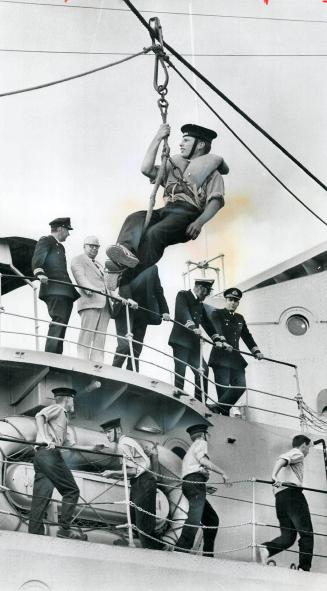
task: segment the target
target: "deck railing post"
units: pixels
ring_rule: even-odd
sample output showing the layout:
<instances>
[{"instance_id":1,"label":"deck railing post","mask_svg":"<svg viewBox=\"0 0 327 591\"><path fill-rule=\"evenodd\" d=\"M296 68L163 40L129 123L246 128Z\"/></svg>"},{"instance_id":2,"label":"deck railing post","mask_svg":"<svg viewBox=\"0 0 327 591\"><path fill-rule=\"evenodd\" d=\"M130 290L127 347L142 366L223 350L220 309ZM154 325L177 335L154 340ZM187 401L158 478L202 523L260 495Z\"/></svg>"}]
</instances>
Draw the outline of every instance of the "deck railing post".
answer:
<instances>
[{"instance_id":1,"label":"deck railing post","mask_svg":"<svg viewBox=\"0 0 327 591\"><path fill-rule=\"evenodd\" d=\"M126 510L127 522L128 532L129 546L131 547L135 547L135 545L133 539L133 533L131 517L130 504L130 498L129 493L127 473L126 459L123 455L122 462L124 480L125 500L126 506Z\"/></svg>"},{"instance_id":2,"label":"deck railing post","mask_svg":"<svg viewBox=\"0 0 327 591\"><path fill-rule=\"evenodd\" d=\"M251 519L252 527L252 544L251 542L252 550L252 561L255 562L256 560L256 545L257 547L256 540L256 478L252 478L252 521Z\"/></svg>"},{"instance_id":3,"label":"deck railing post","mask_svg":"<svg viewBox=\"0 0 327 591\"><path fill-rule=\"evenodd\" d=\"M298 369L295 365L294 370L294 376L296 383L296 395L295 399L297 403L299 412L300 427L302 432L306 431L305 430L305 418L303 410L303 399L300 390L300 383L299 378Z\"/></svg>"},{"instance_id":4,"label":"deck railing post","mask_svg":"<svg viewBox=\"0 0 327 591\"><path fill-rule=\"evenodd\" d=\"M202 404L205 405L205 400L204 381L204 377L203 358L203 342L200 333L200 355L199 368L198 373L199 371L200 380L201 396Z\"/></svg>"},{"instance_id":5,"label":"deck railing post","mask_svg":"<svg viewBox=\"0 0 327 591\"><path fill-rule=\"evenodd\" d=\"M133 334L131 331L131 324L130 319L129 306L127 302L125 305L126 313L127 333L126 338L127 336L128 341L131 360L132 366L133 371L136 372L136 368L134 352L133 345Z\"/></svg>"},{"instance_id":6,"label":"deck railing post","mask_svg":"<svg viewBox=\"0 0 327 591\"><path fill-rule=\"evenodd\" d=\"M37 287L33 285L33 298L34 316L35 336L35 341L36 351L39 351L40 347L39 340L39 329L38 308L38 302Z\"/></svg>"},{"instance_id":7,"label":"deck railing post","mask_svg":"<svg viewBox=\"0 0 327 591\"><path fill-rule=\"evenodd\" d=\"M2 275L0 272L0 345L1 343L1 320L2 302Z\"/></svg>"}]
</instances>

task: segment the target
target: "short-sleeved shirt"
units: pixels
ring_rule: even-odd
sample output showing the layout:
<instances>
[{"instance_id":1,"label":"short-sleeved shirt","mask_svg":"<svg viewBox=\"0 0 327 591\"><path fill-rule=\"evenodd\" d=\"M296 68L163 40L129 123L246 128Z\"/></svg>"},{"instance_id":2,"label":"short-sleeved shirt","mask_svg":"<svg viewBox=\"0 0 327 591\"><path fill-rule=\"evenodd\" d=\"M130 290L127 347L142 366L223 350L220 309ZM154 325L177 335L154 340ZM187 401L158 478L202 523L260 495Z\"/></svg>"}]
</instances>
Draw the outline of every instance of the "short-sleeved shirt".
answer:
<instances>
[{"instance_id":1,"label":"short-sleeved shirt","mask_svg":"<svg viewBox=\"0 0 327 591\"><path fill-rule=\"evenodd\" d=\"M282 468L281 469L278 474L278 480L282 482L286 482L291 484L294 486L301 487L303 483L304 465L304 455L298 448L294 448L280 455L278 459L286 460L287 465ZM288 487L282 486L277 488L273 487L275 495L284 490Z\"/></svg>"},{"instance_id":2,"label":"short-sleeved shirt","mask_svg":"<svg viewBox=\"0 0 327 591\"><path fill-rule=\"evenodd\" d=\"M53 442L57 445L61 446L65 445L69 447L73 446L75 443L74 439L67 429L68 425L67 413L61 405L53 404L47 407L46 407L36 414L36 417L43 416L45 420L48 425L49 432ZM38 434L39 438L40 436L39 432Z\"/></svg>"},{"instance_id":3,"label":"short-sleeved shirt","mask_svg":"<svg viewBox=\"0 0 327 591\"><path fill-rule=\"evenodd\" d=\"M135 478L139 476L147 470L150 469L150 459L145 453L141 445L137 441L130 437L126 436L122 436L119 440L119 450L124 456L126 460L126 464L127 468L132 468L136 470Z\"/></svg>"},{"instance_id":4,"label":"short-sleeved shirt","mask_svg":"<svg viewBox=\"0 0 327 591\"><path fill-rule=\"evenodd\" d=\"M181 170L185 183L178 183L178 176L174 170L171 163L167 161L166 169L162 183L164 187L164 200L166 205L173 202L180 201L188 203L199 209L200 212L204 210L206 206L211 200L216 199L221 202L221 208L224 204L224 182L221 174L216 169L207 177L199 188L196 184L188 181L187 168L191 161L178 157L178 164L185 160L185 164ZM152 181L155 178L159 167L155 166ZM187 185L187 191L184 189ZM177 158L173 156L173 160Z\"/></svg>"},{"instance_id":5,"label":"short-sleeved shirt","mask_svg":"<svg viewBox=\"0 0 327 591\"><path fill-rule=\"evenodd\" d=\"M182 478L190 474L198 472L208 475L208 471L201 465L201 461L204 457L208 457L208 448L207 441L201 438L197 438L192 444L186 453L183 459L182 468Z\"/></svg>"}]
</instances>

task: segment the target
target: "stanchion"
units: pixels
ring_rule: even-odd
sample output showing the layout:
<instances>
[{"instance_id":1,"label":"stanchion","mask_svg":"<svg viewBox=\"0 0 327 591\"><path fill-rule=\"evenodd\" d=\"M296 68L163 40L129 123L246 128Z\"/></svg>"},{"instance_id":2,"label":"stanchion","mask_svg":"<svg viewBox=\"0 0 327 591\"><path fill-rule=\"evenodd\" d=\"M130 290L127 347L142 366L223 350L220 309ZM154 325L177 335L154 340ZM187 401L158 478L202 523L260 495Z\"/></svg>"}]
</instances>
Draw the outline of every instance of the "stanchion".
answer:
<instances>
[{"instance_id":1,"label":"stanchion","mask_svg":"<svg viewBox=\"0 0 327 591\"><path fill-rule=\"evenodd\" d=\"M127 303L126 303L125 307L126 309L126 313L127 333L126 337L127 336L129 347L131 359L132 367L133 371L136 372L136 367L134 354L133 343L133 334L131 331L131 327L129 311L129 307Z\"/></svg>"},{"instance_id":2,"label":"stanchion","mask_svg":"<svg viewBox=\"0 0 327 591\"><path fill-rule=\"evenodd\" d=\"M124 456L123 455L122 462L124 480L125 500L126 504L126 508L127 524L128 530L129 546L131 547L135 547L135 545L133 539L133 532L131 519L130 506L130 501L128 485L127 472L126 460Z\"/></svg>"},{"instance_id":3,"label":"stanchion","mask_svg":"<svg viewBox=\"0 0 327 591\"><path fill-rule=\"evenodd\" d=\"M205 401L204 381L204 377L203 358L203 343L202 338L200 333L200 360L199 373L200 379L201 397L202 403L205 407Z\"/></svg>"},{"instance_id":4,"label":"stanchion","mask_svg":"<svg viewBox=\"0 0 327 591\"><path fill-rule=\"evenodd\" d=\"M256 487L256 479L252 477L252 541L251 545L252 549L252 561L256 563Z\"/></svg>"},{"instance_id":5,"label":"stanchion","mask_svg":"<svg viewBox=\"0 0 327 591\"><path fill-rule=\"evenodd\" d=\"M39 336L39 329L38 308L38 302L37 287L33 285L33 299L34 311L34 315L35 321L34 319L35 333L35 341L36 351L40 351Z\"/></svg>"},{"instance_id":6,"label":"stanchion","mask_svg":"<svg viewBox=\"0 0 327 591\"><path fill-rule=\"evenodd\" d=\"M1 344L1 320L2 302L2 275L0 272L0 346Z\"/></svg>"}]
</instances>

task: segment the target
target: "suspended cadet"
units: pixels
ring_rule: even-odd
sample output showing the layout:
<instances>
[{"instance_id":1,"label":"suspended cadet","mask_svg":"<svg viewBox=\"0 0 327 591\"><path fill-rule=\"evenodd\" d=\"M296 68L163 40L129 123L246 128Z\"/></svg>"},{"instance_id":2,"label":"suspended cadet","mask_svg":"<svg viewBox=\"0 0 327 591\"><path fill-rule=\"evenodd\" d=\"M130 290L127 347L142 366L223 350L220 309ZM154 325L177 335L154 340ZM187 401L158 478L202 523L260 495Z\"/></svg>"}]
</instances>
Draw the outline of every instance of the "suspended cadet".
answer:
<instances>
[{"instance_id":1,"label":"suspended cadet","mask_svg":"<svg viewBox=\"0 0 327 591\"><path fill-rule=\"evenodd\" d=\"M153 210L147 228L143 230L147 211L138 211L128 216L122 226L116 244L107 248L107 268L110 273L117 274L124 270L129 269L123 280L127 282L144 269L158 262L167 246L194 240L199 236L202 228L224 205L224 183L221 175L229 173L229 169L222 157L210 153L211 143L217 136L216 132L198 125L186 124L181 129L183 135L180 147L180 154L168 158L162 181L164 188L164 207ZM146 153L141 169L143 174L155 182L159 169L155 162L160 143L170 135L170 126L164 122L159 128Z\"/></svg>"}]
</instances>

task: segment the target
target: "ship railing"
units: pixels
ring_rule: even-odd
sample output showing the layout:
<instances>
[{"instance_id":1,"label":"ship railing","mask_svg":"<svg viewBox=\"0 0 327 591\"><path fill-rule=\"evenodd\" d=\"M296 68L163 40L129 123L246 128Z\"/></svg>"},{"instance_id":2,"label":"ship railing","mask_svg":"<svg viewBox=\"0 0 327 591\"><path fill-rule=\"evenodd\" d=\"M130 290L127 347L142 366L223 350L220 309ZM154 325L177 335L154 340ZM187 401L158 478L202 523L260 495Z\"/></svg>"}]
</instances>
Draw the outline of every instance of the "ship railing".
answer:
<instances>
[{"instance_id":1,"label":"ship railing","mask_svg":"<svg viewBox=\"0 0 327 591\"><path fill-rule=\"evenodd\" d=\"M135 547L133 532L158 542L158 537L153 537L132 523L131 510L142 512L154 518L157 516L132 502L130 498L127 462L133 461L136 468L140 465L131 458L126 459L123 454L95 449L86 449L75 444L73 447L61 446L56 446L56 449L87 454L95 454L103 458L114 457L120 459L122 467L121 472L121 478L117 476L118 470L111 470L113 476L107 475L110 480L105 492L108 492L114 486L123 480L124 495L123 499L111 502L98 500L104 493L104 491L87 501L81 496L79 502L76 507L77 511L74 516L72 526L81 531L82 527L73 524L81 518L85 507L91 508L94 513L96 522L104 522L104 516L98 514L97 507L106 505L121 505L126 507L126 523L116 526L110 530L110 524L93 528L89 526L82 528L84 533L100 528L107 529L121 537L120 528L127 529L128 546ZM262 484L271 486L273 481L253 477L230 482L233 487L241 486L243 494L247 487L251 485L252 491L245 499L228 495L217 494L218 487L224 485L222 481L206 483L207 495L242 504L250 505L250 512L246 521L226 524L226 523L219 524L219 530L231 530L248 527L250 531L248 537L243 536L244 545L214 552L212 556L219 557L225 555L238 553L241 558L246 559L243 552L251 549L251 559L257 562L257 551L263 544L258 541L257 528L259 527L280 529L278 524L261 521L259 508L272 509L273 505L266 502L259 501L257 495L257 486ZM183 552L198 553L201 539L196 541L196 547L191 550L186 550L177 546L182 527L196 528L203 532L212 529L216 530L217 526L209 526L189 524L185 523L188 512L184 511L183 519L159 518L169 527L176 527L180 532L174 543L165 539L165 532L162 533L163 545L169 550L182 550ZM168 476L149 469L146 470L157 478L158 486L170 489L177 488L181 490L183 479L177 475ZM14 443L22 445L22 451L28 447L43 447L48 444L41 442L33 442L22 439L0 435L0 441ZM12 492L32 499L32 495L26 492L19 492L6 486L2 485L0 491L4 494ZM327 490L300 486L300 490L327 495ZM320 538L327 538L327 533L313 531L314 536ZM318 551L312 555L317 558L327 558L325 554ZM49 526L59 526L57 521L46 520L45 523ZM327 516L310 512L313 518L327 518ZM62 501L46 497L50 501L57 504ZM17 517L17 513L13 513L9 511L0 511ZM6 459L2 459L2 463L10 463L10 456ZM25 515L20 518L27 523L28 519ZM300 533L294 528L284 528L295 532ZM286 487L295 488L286 483L281 483ZM287 552L297 553L290 547ZM95 474L101 477L101 473Z\"/></svg>"},{"instance_id":2,"label":"ship railing","mask_svg":"<svg viewBox=\"0 0 327 591\"><path fill-rule=\"evenodd\" d=\"M133 371L137 371L136 364L139 360L135 356L134 345L141 346L150 351L160 355L174 363L176 358L164 351L145 342L140 342L134 339L131 327L132 326L130 312L134 305L133 301L107 294L111 301L118 302L125 307L127 332L126 336L118 335L116 333L85 329L70 324L66 325L39 318L38 313L35 285L31 284L33 288L33 295L34 315L26 315L7 312L2 305L1 294L1 276L14 278L12 275L0 274L0 339L2 334L25 336L31 336L35 338L35 349L40 350L40 339L46 339L65 342L71 345L77 345L90 351L89 355L96 358L98 353L102 358L105 353L122 357L126 359L130 360ZM245 391L245 402L237 405L239 409L244 409L244 418L248 408L258 411L300 420L301 427L304 427L304 417L297 365L290 363L270 358L264 357L262 361L289 368L294 372L295 386L295 394L286 396L247 385ZM99 349L93 346L89 347L68 339L40 334L40 323L62 326L75 330L89 332L128 341L129 354L122 354L106 349ZM244 390L243 386L231 386L220 384L205 376L204 368L202 364L204 345L215 346L211 340L199 334L200 348L200 367L196 368L181 360L177 360L190 369L194 374L199 376L200 386L195 385L196 396L203 404L206 413L208 409L216 409L217 401L213 398L211 393L206 394L205 382L213 389L221 388L225 390ZM278 410L274 408L270 409L249 403L249 396L252 392L280 400L297 403L298 414L288 414L282 407ZM1 324L1 316L15 317L21 319L34 321L34 332L12 331L4 329ZM159 363L142 358L142 363L154 369L170 373L170 381L172 385L176 378L183 378L187 385L193 385L192 381L188 378L180 375L163 363ZM137 309L143 312L162 316L139 305ZM219 408L223 407L229 410L234 404L219 403ZM188 394L177 389L175 393L177 398ZM15 277L21 281L25 279L30 285L30 277ZM174 320L170 319L170 323L179 325L188 330L185 326ZM255 357L250 352L240 351L244 356ZM102 361L96 365L101 368ZM90 290L99 293L104 294L96 290ZM67 283L58 281L54 283Z\"/></svg>"}]
</instances>

